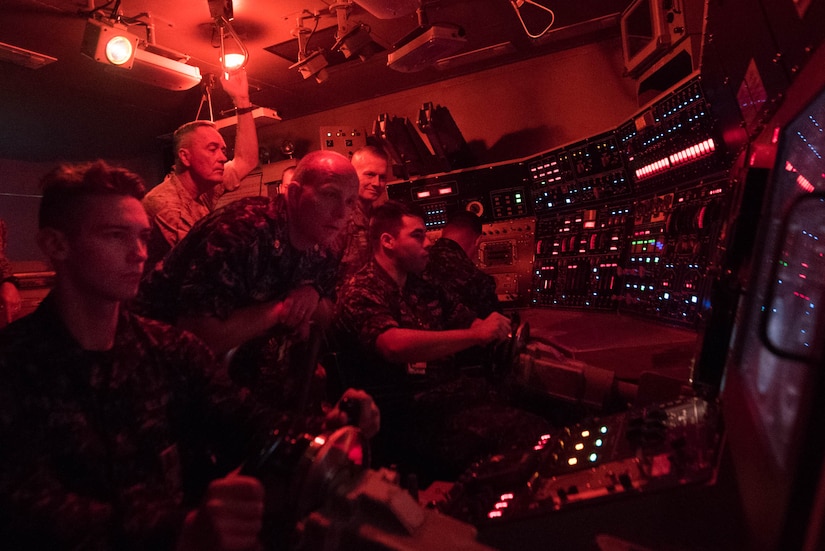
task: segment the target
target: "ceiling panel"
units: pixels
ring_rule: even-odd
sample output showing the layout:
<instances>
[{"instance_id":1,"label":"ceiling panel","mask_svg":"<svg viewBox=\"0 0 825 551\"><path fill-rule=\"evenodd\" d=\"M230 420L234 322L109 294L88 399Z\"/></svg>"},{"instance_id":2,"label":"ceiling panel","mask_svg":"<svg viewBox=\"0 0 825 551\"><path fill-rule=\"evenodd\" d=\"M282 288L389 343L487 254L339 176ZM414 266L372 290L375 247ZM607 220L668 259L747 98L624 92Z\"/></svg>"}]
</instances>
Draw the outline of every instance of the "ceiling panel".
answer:
<instances>
[{"instance_id":1,"label":"ceiling panel","mask_svg":"<svg viewBox=\"0 0 825 551\"><path fill-rule=\"evenodd\" d=\"M548 0L539 0L552 7L554 17L526 2L520 9L521 20L509 0L455 0L425 1L423 13L428 24L448 23L462 27L467 44L450 64L433 65L413 74L387 69L387 53L418 30L420 19L414 12L392 19L376 17L357 4L350 5L348 24L363 24L380 51L365 60L334 57L325 82L304 78L292 65L298 61L297 26L314 29L307 42L307 51L332 49L338 24L330 2L318 0L235 0L233 27L251 52L247 67L253 103L277 110L286 120L548 52L617 33L616 16L626 5L628 0L586 0L558 3ZM58 60L36 70L0 59L4 77L0 83L0 137L3 141L0 157L53 157L55 141L68 156L84 154L85 143L67 143L90 117L107 116L114 123L127 125L135 140L167 133L179 124L195 117L203 95L200 87L177 93L136 82L79 54L86 21L93 12L109 18L115 15L114 9L133 24L128 29L144 39L152 37L158 46L189 55L189 64L197 66L203 74L220 74L217 32L207 0L124 0L105 3L101 0L3 0L0 42L54 57ZM40 118L46 114L61 131L31 128L27 121ZM231 108L226 96L219 89L211 95L217 112ZM552 21L551 29L540 40L527 37L543 30ZM101 154L119 146L107 140ZM70 134L65 127L76 127Z\"/></svg>"}]
</instances>

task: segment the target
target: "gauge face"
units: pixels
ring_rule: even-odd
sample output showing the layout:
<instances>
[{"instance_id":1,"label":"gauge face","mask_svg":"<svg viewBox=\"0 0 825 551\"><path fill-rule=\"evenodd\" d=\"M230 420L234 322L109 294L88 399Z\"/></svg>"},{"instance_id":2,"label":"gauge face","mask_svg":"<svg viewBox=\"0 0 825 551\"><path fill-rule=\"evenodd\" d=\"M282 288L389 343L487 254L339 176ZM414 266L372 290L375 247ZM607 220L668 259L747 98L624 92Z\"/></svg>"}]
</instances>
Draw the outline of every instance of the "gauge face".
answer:
<instances>
[{"instance_id":1,"label":"gauge face","mask_svg":"<svg viewBox=\"0 0 825 551\"><path fill-rule=\"evenodd\" d=\"M482 203L478 201L470 201L465 207L466 210L475 214L480 217L484 214L484 207Z\"/></svg>"}]
</instances>

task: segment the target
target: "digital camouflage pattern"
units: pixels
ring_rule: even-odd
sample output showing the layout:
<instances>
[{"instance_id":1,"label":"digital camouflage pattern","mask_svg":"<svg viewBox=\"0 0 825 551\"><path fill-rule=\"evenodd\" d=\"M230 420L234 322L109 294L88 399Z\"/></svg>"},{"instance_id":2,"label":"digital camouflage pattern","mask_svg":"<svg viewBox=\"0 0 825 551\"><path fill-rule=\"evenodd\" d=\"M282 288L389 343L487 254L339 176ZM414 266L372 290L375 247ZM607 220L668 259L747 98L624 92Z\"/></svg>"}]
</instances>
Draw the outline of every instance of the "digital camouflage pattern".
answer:
<instances>
[{"instance_id":1,"label":"digital camouflage pattern","mask_svg":"<svg viewBox=\"0 0 825 551\"><path fill-rule=\"evenodd\" d=\"M494 312L502 313L502 308L497 296L495 278L479 269L467 255L458 243L450 239L441 237L437 240L429 250L429 260L422 278L445 291L453 302L462 304L474 312L476 316L483 319Z\"/></svg>"},{"instance_id":2,"label":"digital camouflage pattern","mask_svg":"<svg viewBox=\"0 0 825 551\"><path fill-rule=\"evenodd\" d=\"M47 297L34 313L11 324L0 333L0 529L5 543L27 549L172 550L187 509L196 505L209 480L238 466L248 443L243 429L252 425L228 382L218 377L212 353L194 336L164 324L125 313L120 314L114 347L106 352L84 351L61 322L51 297Z\"/></svg>"},{"instance_id":3,"label":"digital camouflage pattern","mask_svg":"<svg viewBox=\"0 0 825 551\"><path fill-rule=\"evenodd\" d=\"M364 207L362 201L357 201L345 228L338 241L338 248L341 252L341 262L339 270L339 282L345 281L368 263L371 257L371 249L369 243L369 217L363 209Z\"/></svg>"},{"instance_id":4,"label":"digital camouflage pattern","mask_svg":"<svg viewBox=\"0 0 825 551\"><path fill-rule=\"evenodd\" d=\"M255 304L284 299L290 291L301 285L312 285L322 297L333 298L338 265L337 255L319 245L309 251L300 251L291 245L288 232L286 202L282 195L275 198L253 197L238 200L225 206L199 221L184 239L167 256L162 266L149 274L142 284L135 305L139 313L173 324L182 315L211 316L224 320L236 309ZM306 375L290 358L293 342L292 331L274 326L266 335L240 346L232 357L231 372L235 382L254 391L284 410L294 408Z\"/></svg>"},{"instance_id":5,"label":"digital camouflage pattern","mask_svg":"<svg viewBox=\"0 0 825 551\"><path fill-rule=\"evenodd\" d=\"M215 186L212 195L202 194L194 198L182 185L173 171L165 179L146 194L142 202L149 218L152 229L148 247L147 271L155 267L171 249L190 231L197 221L211 213L214 209L215 202L226 190L223 183ZM238 181L237 175L230 166L225 168L224 182ZM233 189L238 185L230 184L228 188Z\"/></svg>"},{"instance_id":6,"label":"digital camouflage pattern","mask_svg":"<svg viewBox=\"0 0 825 551\"><path fill-rule=\"evenodd\" d=\"M468 326L476 317L462 305L453 303L437 287L410 273L403 289L373 260L341 287L336 320L336 342L340 349L340 366L347 386L359 386L370 392L381 410L382 430L372 444L376 464L395 465L401 469L415 472L424 480L453 480L474 461L493 453L534 444L540 435L550 430L550 424L541 417L510 406L507 395L481 375L465 373L449 357L440 362L428 362L423 373L383 360L376 351L376 341L381 334L394 327L437 331Z\"/></svg>"}]
</instances>

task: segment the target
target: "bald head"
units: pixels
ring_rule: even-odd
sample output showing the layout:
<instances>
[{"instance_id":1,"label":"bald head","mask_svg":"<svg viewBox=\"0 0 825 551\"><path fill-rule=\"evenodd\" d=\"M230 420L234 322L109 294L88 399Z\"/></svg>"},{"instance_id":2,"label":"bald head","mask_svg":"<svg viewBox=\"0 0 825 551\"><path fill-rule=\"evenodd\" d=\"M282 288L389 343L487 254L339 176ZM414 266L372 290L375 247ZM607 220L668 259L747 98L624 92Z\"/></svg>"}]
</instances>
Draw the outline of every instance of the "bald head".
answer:
<instances>
[{"instance_id":1,"label":"bald head","mask_svg":"<svg viewBox=\"0 0 825 551\"><path fill-rule=\"evenodd\" d=\"M339 182L346 186L351 185L357 186L358 177L352 164L345 156L333 151L314 151L303 157L296 166L288 184L296 183L301 186L309 186L316 187L320 184L328 182Z\"/></svg>"},{"instance_id":2,"label":"bald head","mask_svg":"<svg viewBox=\"0 0 825 551\"><path fill-rule=\"evenodd\" d=\"M356 200L358 187L358 179L354 168L346 157L333 151L315 151L303 157L296 167L291 180L283 192L286 194L291 242L298 248L305 249L318 245L327 245L332 243L345 226Z\"/></svg>"}]
</instances>

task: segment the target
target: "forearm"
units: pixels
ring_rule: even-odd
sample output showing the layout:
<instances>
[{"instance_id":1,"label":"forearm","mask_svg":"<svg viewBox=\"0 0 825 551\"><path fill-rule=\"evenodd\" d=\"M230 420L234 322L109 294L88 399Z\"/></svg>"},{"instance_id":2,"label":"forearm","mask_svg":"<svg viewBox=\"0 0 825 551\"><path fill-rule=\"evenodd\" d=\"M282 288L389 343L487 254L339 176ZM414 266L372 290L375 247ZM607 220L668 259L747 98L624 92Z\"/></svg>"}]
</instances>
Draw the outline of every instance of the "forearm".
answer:
<instances>
[{"instance_id":1,"label":"forearm","mask_svg":"<svg viewBox=\"0 0 825 551\"><path fill-rule=\"evenodd\" d=\"M381 334L376 341L376 347L379 354L388 361L395 363L405 363L436 360L440 359L477 345L485 344L483 337L472 328L441 331L420 330L397 328L392 328Z\"/></svg>"},{"instance_id":2,"label":"forearm","mask_svg":"<svg viewBox=\"0 0 825 551\"><path fill-rule=\"evenodd\" d=\"M238 176L239 180L247 176L259 163L259 146L256 126L252 112L245 109L252 106L251 104L248 98L232 98L236 106L242 112L236 115L237 119L237 129L235 141L233 164Z\"/></svg>"},{"instance_id":3,"label":"forearm","mask_svg":"<svg viewBox=\"0 0 825 551\"><path fill-rule=\"evenodd\" d=\"M253 338L263 334L278 321L276 315L276 302L268 302L236 309L224 320L208 315L193 315L183 316L179 318L176 325L195 334L208 345L216 356L220 357L230 350Z\"/></svg>"}]
</instances>

